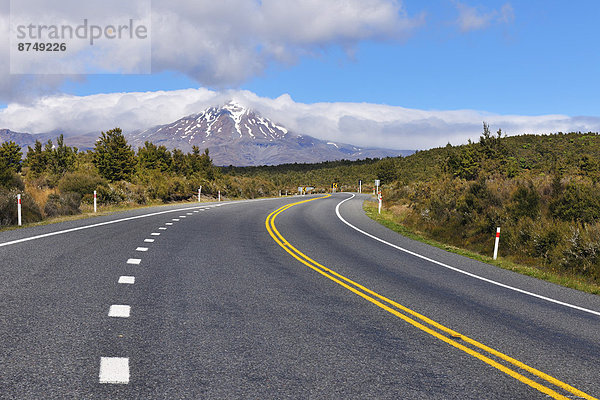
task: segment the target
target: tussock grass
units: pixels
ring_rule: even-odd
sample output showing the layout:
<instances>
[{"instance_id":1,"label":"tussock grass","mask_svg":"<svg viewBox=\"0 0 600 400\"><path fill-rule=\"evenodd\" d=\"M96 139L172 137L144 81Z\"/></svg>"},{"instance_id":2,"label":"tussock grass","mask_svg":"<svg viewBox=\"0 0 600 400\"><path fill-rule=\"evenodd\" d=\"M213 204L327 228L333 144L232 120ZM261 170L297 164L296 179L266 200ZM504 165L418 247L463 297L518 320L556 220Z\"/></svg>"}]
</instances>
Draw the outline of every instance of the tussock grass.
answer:
<instances>
[{"instance_id":1,"label":"tussock grass","mask_svg":"<svg viewBox=\"0 0 600 400\"><path fill-rule=\"evenodd\" d=\"M55 194L59 194L58 189L54 188L43 187L41 188L33 184L27 183L25 187L27 192L33 199L38 205L42 211L42 215L44 215L43 211L50 195Z\"/></svg>"},{"instance_id":2,"label":"tussock grass","mask_svg":"<svg viewBox=\"0 0 600 400\"><path fill-rule=\"evenodd\" d=\"M363 209L370 218L388 228L398 233L411 239L416 240L441 249L489 264L508 270L563 286L571 288L592 294L600 295L600 285L597 284L584 277L562 273L558 273L547 268L524 265L517 262L509 257L499 257L496 261L490 256L443 243L438 241L424 233L410 228L402 223L403 218L402 214L383 208L381 214L378 214L377 206L375 202L365 201L363 205ZM490 248L490 255L494 249Z\"/></svg>"}]
</instances>

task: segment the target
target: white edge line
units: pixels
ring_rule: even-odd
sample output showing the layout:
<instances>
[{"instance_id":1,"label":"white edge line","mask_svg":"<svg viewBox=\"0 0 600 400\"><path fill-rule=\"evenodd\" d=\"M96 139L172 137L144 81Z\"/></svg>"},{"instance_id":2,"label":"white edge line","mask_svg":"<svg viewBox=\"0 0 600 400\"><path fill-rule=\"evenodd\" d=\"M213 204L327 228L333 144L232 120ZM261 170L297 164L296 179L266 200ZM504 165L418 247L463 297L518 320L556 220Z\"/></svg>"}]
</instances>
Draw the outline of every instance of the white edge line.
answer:
<instances>
[{"instance_id":1,"label":"white edge line","mask_svg":"<svg viewBox=\"0 0 600 400\"><path fill-rule=\"evenodd\" d=\"M169 213L180 212L183 210L195 209L196 207L189 208L170 210L152 213L109 221L74 228L58 231L48 233L24 238L2 243L0 243L0 247L3 247L28 241L44 238L67 233L98 227L112 224L122 222L134 220Z\"/></svg>"},{"instance_id":2,"label":"white edge line","mask_svg":"<svg viewBox=\"0 0 600 400\"><path fill-rule=\"evenodd\" d=\"M446 268L477 279L511 290L534 297L550 302L599 316L600 316L600 312L588 309L567 303L517 288L483 277L477 275L451 266L398 246L388 242L362 230L346 221L341 215L339 209L343 203L355 197L355 194L350 195L352 196L337 204L336 209L337 217L344 223L355 230L373 239L406 253Z\"/></svg>"},{"instance_id":3,"label":"white edge line","mask_svg":"<svg viewBox=\"0 0 600 400\"><path fill-rule=\"evenodd\" d=\"M77 227L64 230L56 231L29 237L22 238L7 242L0 243L0 247L8 246L25 242L63 234L92 228L128 221L159 215L171 213L179 213L183 211L198 209L201 207L208 207L205 205L199 206L173 209L135 216L123 218L115 220ZM219 204L219 206L224 205L232 205L261 201L282 199L278 197L273 198L257 199L227 202ZM207 206L211 208L216 206Z\"/></svg>"}]
</instances>

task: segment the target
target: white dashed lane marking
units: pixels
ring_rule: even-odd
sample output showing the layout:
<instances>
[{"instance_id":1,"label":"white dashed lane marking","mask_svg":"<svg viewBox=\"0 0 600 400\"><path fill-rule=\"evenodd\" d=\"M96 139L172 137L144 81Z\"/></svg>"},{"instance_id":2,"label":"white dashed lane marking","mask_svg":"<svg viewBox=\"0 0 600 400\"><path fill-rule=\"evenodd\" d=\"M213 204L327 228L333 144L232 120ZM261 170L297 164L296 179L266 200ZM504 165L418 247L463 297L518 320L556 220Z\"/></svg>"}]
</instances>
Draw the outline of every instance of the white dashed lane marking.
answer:
<instances>
[{"instance_id":1,"label":"white dashed lane marking","mask_svg":"<svg viewBox=\"0 0 600 400\"><path fill-rule=\"evenodd\" d=\"M120 276L118 282L120 284L134 284L135 282L135 277L133 276Z\"/></svg>"},{"instance_id":2,"label":"white dashed lane marking","mask_svg":"<svg viewBox=\"0 0 600 400\"><path fill-rule=\"evenodd\" d=\"M129 384L129 359L120 357L101 357L99 377L99 383L122 384Z\"/></svg>"},{"instance_id":3,"label":"white dashed lane marking","mask_svg":"<svg viewBox=\"0 0 600 400\"><path fill-rule=\"evenodd\" d=\"M111 317L128 318L130 315L130 311L131 307L128 305L111 305L109 311L108 316Z\"/></svg>"},{"instance_id":4,"label":"white dashed lane marking","mask_svg":"<svg viewBox=\"0 0 600 400\"><path fill-rule=\"evenodd\" d=\"M123 357L101 357L99 376L99 382L107 384L128 384L130 379L129 362L129 358ZM109 309L108 316L118 318L130 318L131 306L127 305L111 305ZM135 276L120 276L118 280L118 284L135 284ZM131 258L127 260L127 264L139 265L142 259ZM195 210L185 214L190 216L201 211L205 211L207 208ZM137 247L135 251L142 252L146 252L150 249L147 247ZM177 218L173 218L171 221L178 222L187 216L182 215ZM146 243L152 243L156 240L148 238L143 240ZM159 232L152 232L150 236L160 236ZM174 222L166 222L165 226L172 226ZM159 227L158 230L167 230L167 227Z\"/></svg>"},{"instance_id":5,"label":"white dashed lane marking","mask_svg":"<svg viewBox=\"0 0 600 400\"><path fill-rule=\"evenodd\" d=\"M99 379L100 383L119 384L128 384L130 379L129 364L129 359L124 357L101 357ZM127 305L111 305L108 314L109 317L124 318L130 318L131 306ZM120 276L118 280L118 284L135 284L135 276ZM127 259L127 264L132 264L137 265L141 263L141 259L133 258ZM135 251L142 252L147 252L149 247L137 247ZM189 216L207 209L199 209L185 214ZM177 222L186 217L184 214L177 218L173 218L172 221ZM144 243L153 243L156 239L144 239ZM153 232L150 236L160 236L159 232ZM174 222L166 222L165 226L172 226ZM167 230L167 227L159 227L158 230Z\"/></svg>"}]
</instances>

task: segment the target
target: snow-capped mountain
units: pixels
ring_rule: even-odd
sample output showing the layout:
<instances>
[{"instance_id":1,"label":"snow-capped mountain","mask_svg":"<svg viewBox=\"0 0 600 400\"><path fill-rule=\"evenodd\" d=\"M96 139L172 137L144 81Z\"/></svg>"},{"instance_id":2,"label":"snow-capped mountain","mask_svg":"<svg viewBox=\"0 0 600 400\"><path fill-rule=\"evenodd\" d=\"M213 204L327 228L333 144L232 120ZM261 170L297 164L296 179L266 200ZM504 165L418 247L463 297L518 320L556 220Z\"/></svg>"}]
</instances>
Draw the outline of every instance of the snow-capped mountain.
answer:
<instances>
[{"instance_id":1,"label":"snow-capped mountain","mask_svg":"<svg viewBox=\"0 0 600 400\"><path fill-rule=\"evenodd\" d=\"M191 115L180 119L170 124L153 127L145 130L136 132L131 135L132 140L145 140L149 137L167 140L174 140L180 143L187 143L191 145L209 142L213 145L234 140L245 139L257 139L271 141L284 138L288 132L285 128L274 124L256 113L234 102L230 102L222 107L212 107L198 114Z\"/></svg>"},{"instance_id":2,"label":"snow-capped mountain","mask_svg":"<svg viewBox=\"0 0 600 400\"><path fill-rule=\"evenodd\" d=\"M272 165L287 163L310 163L344 159L351 160L413 154L413 151L364 148L336 142L319 140L313 137L292 132L280 124L275 123L254 110L247 108L236 102L231 101L220 107L211 107L200 113L187 116L171 123L129 133L124 132L128 142L135 149L143 146L145 141L164 146L171 150L177 148L189 153L195 144L201 151L207 147L215 165L232 165L239 166ZM45 143L49 138L54 141L61 131L40 134L18 133L3 128L0 132L0 143L13 140L23 148L23 154L37 139ZM101 132L92 132L84 134L65 136L65 143L70 146L76 146L82 151L92 149Z\"/></svg>"},{"instance_id":3,"label":"snow-capped mountain","mask_svg":"<svg viewBox=\"0 0 600 400\"><path fill-rule=\"evenodd\" d=\"M200 113L182 118L172 123L134 132L126 136L129 142L135 147L141 147L146 140L158 145L164 145L170 149L177 148L189 153L195 144L201 149L208 148L215 165L234 165L238 166L259 165L272 165L286 163L320 162L330 160L368 158L404 155L412 152L378 149L367 149L345 144L324 141L305 135L296 134L234 101L231 101L220 107L212 107Z\"/></svg>"}]
</instances>

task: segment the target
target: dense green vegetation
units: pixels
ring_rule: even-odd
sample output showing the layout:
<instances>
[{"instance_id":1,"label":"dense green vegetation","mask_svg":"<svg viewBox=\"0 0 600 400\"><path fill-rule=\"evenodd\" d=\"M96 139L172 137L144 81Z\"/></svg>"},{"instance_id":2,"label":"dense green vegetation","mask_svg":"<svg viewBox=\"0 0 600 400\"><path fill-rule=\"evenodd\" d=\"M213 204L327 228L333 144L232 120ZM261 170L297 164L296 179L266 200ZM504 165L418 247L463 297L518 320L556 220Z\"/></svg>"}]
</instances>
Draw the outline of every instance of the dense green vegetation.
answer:
<instances>
[{"instance_id":1,"label":"dense green vegetation","mask_svg":"<svg viewBox=\"0 0 600 400\"><path fill-rule=\"evenodd\" d=\"M314 187L316 192L326 192L332 187L332 183L338 183L338 191L358 191L359 179L372 190L373 182L376 178L379 159L366 159L355 161L342 160L338 161L330 161L313 164L285 164L274 166L244 167L225 167L220 170L225 174L234 177L259 178L259 179L272 182L275 187L287 189L291 192L296 192L299 186L309 186Z\"/></svg>"},{"instance_id":2,"label":"dense green vegetation","mask_svg":"<svg viewBox=\"0 0 600 400\"><path fill-rule=\"evenodd\" d=\"M216 197L217 191L230 198L251 198L297 192L298 186L313 186L316 192L329 191L333 182L338 183L338 190L357 191L359 178L363 180L363 192L371 192L374 178L382 181L387 215L393 215L395 221L413 231L440 242L488 255L492 252L496 227L502 228L500 256L514 262L539 268L550 273L584 277L591 282L600 283L600 138L596 133L576 133L504 137L500 131L493 135L485 123L479 142L458 146L448 146L418 152L408 157L271 166L251 167L215 167L208 152L195 147L191 154L148 143L138 149L131 149L119 128L103 132L92 151L82 152L65 145L62 136L45 144L38 142L27 149L25 160L20 160L24 150L10 142L0 145L0 225L16 224L16 193L23 193L23 218L25 222L39 221L45 217L75 214L90 208L93 190L97 190L99 205L142 204L195 200L200 185L204 196Z\"/></svg>"},{"instance_id":3,"label":"dense green vegetation","mask_svg":"<svg viewBox=\"0 0 600 400\"><path fill-rule=\"evenodd\" d=\"M202 151L196 146L188 155L177 149L170 151L165 147L146 142L142 148L134 149L128 144L121 130L117 128L101 133L92 151L80 152L75 148L66 146L62 135L44 144L38 141L25 151L13 142L5 142L0 147L0 225L16 225L16 195L21 192L23 199L23 222L37 222L46 217L77 214L84 210L88 210L93 201L93 191L97 191L99 205L139 205L191 200L195 202L199 186L204 197L216 197L219 190L224 198L251 198L296 193L299 186L313 186L317 192L328 191L334 181L344 190L355 190L360 179L372 181L375 176L375 166L378 161L369 159L357 162L341 161L316 164L293 164L270 167L253 167L243 168L214 166L207 150Z\"/></svg>"},{"instance_id":4,"label":"dense green vegetation","mask_svg":"<svg viewBox=\"0 0 600 400\"><path fill-rule=\"evenodd\" d=\"M393 213L398 222L435 240L489 255L492 251L496 227L502 227L500 255L522 264L538 267L555 273L580 276L596 283L600 282L600 166L600 137L595 133L577 133L502 137L501 130L494 136L485 123L480 142L459 146L447 146L417 153L407 158L385 160L387 167L382 176L386 208Z\"/></svg>"},{"instance_id":5,"label":"dense green vegetation","mask_svg":"<svg viewBox=\"0 0 600 400\"><path fill-rule=\"evenodd\" d=\"M185 154L179 150L169 151L163 146L158 146L147 142L141 149L133 150L119 128L102 133L93 151L80 152L75 148L65 145L62 135L57 138L55 143L51 140L44 144L38 141L26 150L26 158L22 161L23 150L13 142L5 142L0 147L0 225L13 225L17 223L16 194L22 193L23 219L25 223L39 221L46 217L78 214L83 209L89 209L93 201L93 191L97 191L99 205L150 204L154 203L196 199L198 189L201 185L203 196L214 197L220 189L223 196L235 197L241 194L250 197L273 194L275 190L260 180L249 178L232 178L222 174L212 163L207 150L202 152L196 146L191 154ZM253 188L247 191L246 186Z\"/></svg>"}]
</instances>

